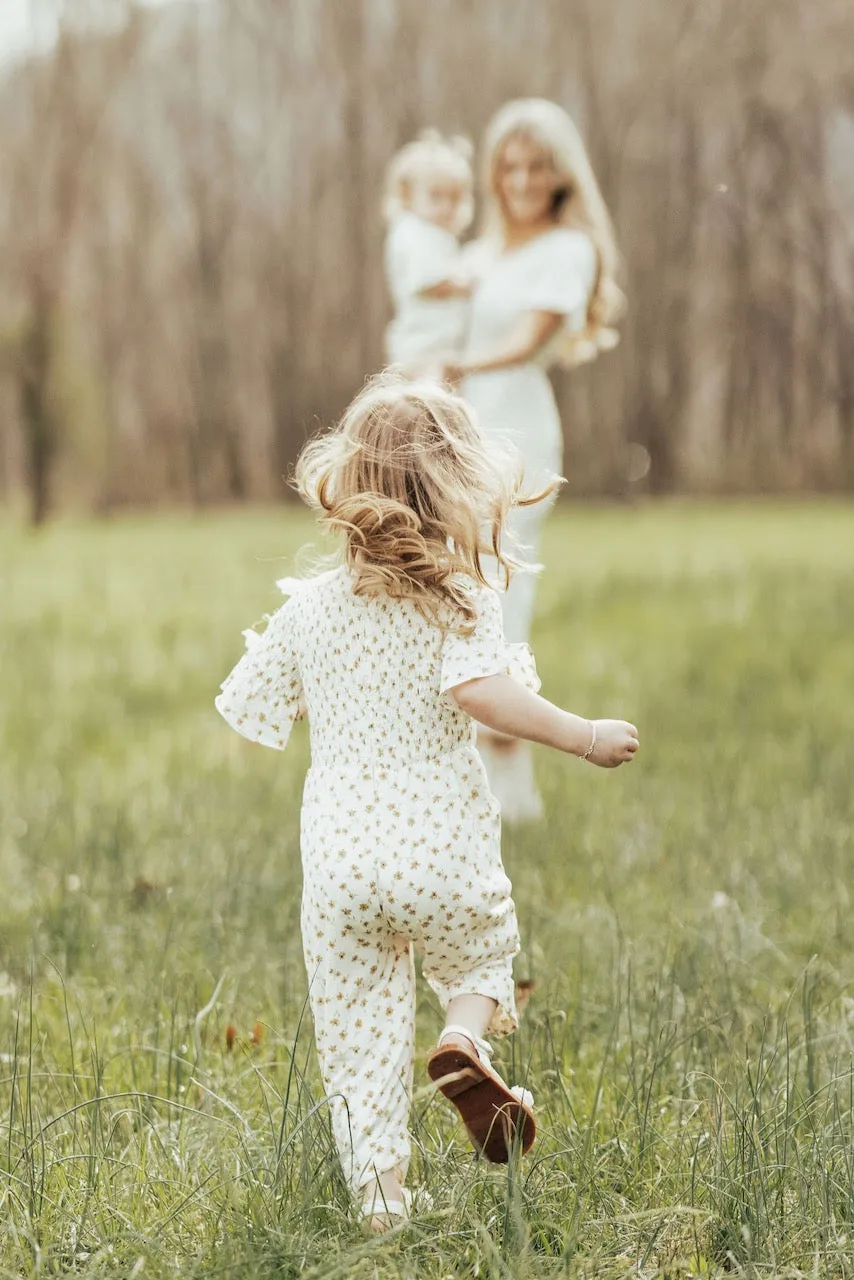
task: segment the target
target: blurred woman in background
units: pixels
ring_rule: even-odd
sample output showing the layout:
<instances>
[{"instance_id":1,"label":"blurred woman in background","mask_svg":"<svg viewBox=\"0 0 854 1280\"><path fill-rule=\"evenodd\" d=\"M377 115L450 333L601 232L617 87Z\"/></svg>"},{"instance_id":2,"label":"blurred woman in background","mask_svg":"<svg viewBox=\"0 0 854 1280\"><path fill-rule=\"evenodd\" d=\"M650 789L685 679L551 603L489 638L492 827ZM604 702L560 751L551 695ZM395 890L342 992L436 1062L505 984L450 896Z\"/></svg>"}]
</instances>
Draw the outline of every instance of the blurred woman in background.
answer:
<instances>
[{"instance_id":1,"label":"blurred woman in background","mask_svg":"<svg viewBox=\"0 0 854 1280\"><path fill-rule=\"evenodd\" d=\"M562 469L563 444L560 417L546 369L553 363L579 364L616 345L613 326L624 301L615 281L617 253L611 221L579 133L565 110L542 98L511 101L499 110L487 129L483 146L484 231L469 251L479 281L472 298L469 334L461 358L446 364L446 377L461 384L462 395L475 407L486 434L513 442L523 455L527 483L538 489ZM495 794L508 821L535 820L542 814L529 745L482 730L479 743ZM518 573L503 596L504 627L509 642L529 640L535 596L535 577ZM530 560L537 560L546 504L515 511L508 530Z\"/></svg>"}]
</instances>

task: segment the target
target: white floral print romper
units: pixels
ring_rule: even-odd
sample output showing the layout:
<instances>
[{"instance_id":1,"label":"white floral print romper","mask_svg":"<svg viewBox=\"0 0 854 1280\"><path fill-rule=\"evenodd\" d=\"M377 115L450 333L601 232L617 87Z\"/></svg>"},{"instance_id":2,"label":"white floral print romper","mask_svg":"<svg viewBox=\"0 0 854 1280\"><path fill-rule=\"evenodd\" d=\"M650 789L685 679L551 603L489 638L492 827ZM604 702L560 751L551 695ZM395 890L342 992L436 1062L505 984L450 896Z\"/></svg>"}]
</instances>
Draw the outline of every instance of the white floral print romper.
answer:
<instances>
[{"instance_id":1,"label":"white floral print romper","mask_svg":"<svg viewBox=\"0 0 854 1280\"><path fill-rule=\"evenodd\" d=\"M468 679L507 671L535 689L540 686L528 646L505 646L498 594L471 583L479 618L470 636L444 631L424 619L410 602L354 595L349 570L342 568L308 581L281 583L292 596L272 617L263 636L249 633L250 647L223 685L215 704L226 720L246 738L283 749L303 698L309 713L311 756L300 815L303 874L302 931L319 1060L345 1174L357 1189L374 1175L408 1163L410 1147L407 1129L413 1077L415 996L413 945L422 953L424 975L444 1008L455 995L480 992L498 1002L490 1030L501 1035L516 1028L511 964L520 944L511 887L500 860L500 815L474 744L474 724L448 693Z\"/></svg>"}]
</instances>

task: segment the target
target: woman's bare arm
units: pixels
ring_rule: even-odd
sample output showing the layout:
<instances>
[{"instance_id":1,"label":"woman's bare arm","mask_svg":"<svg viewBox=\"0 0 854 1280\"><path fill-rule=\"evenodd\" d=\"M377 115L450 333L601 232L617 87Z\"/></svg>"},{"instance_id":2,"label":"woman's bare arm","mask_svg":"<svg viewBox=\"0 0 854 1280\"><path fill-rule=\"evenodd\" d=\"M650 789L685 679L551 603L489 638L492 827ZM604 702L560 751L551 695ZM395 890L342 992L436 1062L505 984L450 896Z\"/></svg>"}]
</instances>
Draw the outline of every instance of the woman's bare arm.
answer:
<instances>
[{"instance_id":1,"label":"woman's bare arm","mask_svg":"<svg viewBox=\"0 0 854 1280\"><path fill-rule=\"evenodd\" d=\"M461 361L448 362L445 371L449 381L458 381L471 374L490 372L526 363L535 357L553 338L565 320L561 314L545 311L526 312L505 345L495 351Z\"/></svg>"}]
</instances>

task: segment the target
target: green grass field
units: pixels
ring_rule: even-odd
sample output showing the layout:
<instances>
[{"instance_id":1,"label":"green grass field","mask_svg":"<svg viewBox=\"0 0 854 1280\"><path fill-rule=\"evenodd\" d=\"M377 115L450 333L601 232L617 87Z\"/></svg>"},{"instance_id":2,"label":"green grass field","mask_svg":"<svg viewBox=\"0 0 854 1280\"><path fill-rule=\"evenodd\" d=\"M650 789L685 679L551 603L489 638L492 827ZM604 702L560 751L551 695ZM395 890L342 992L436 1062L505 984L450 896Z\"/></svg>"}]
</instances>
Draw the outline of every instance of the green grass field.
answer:
<instances>
[{"instance_id":1,"label":"green grass field","mask_svg":"<svg viewBox=\"0 0 854 1280\"><path fill-rule=\"evenodd\" d=\"M537 762L550 816L542 826L504 835L524 939L517 976L538 983L518 1036L500 1046L499 1065L534 1088L540 1119L540 1142L516 1170L476 1163L446 1106L421 1083L416 1091L414 1180L434 1203L392 1235L366 1241L353 1218L335 1161L315 1063L298 926L298 802L308 748L303 726L284 757L244 743L213 712L214 691L242 649L240 631L278 603L274 584L312 528L299 514L271 512L56 526L37 536L3 527L0 748L0 1264L1 1276L415 1277L854 1276L854 928L852 924L854 777L854 510L837 505L565 510L551 522L535 643L545 692L583 714L628 716L641 728L642 753L633 766L609 774L541 751ZM432 995L420 985L420 1064L441 1023Z\"/></svg>"}]
</instances>

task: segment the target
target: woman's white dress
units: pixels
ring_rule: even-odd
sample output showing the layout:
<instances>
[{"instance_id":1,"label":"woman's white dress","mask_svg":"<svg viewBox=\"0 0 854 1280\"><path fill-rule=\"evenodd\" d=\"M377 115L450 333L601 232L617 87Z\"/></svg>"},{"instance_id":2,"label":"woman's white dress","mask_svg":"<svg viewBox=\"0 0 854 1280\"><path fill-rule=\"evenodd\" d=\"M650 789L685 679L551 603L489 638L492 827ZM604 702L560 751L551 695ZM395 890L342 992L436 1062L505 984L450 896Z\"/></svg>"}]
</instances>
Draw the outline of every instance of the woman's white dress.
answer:
<instances>
[{"instance_id":1,"label":"woman's white dress","mask_svg":"<svg viewBox=\"0 0 854 1280\"><path fill-rule=\"evenodd\" d=\"M508 345L526 312L552 312L565 318L561 331L533 361L467 377L462 386L462 394L476 410L483 430L489 437L514 444L523 457L527 488L536 489L562 470L563 441L560 417L547 371L562 336L585 330L589 300L597 275L597 253L585 232L561 227L548 231L515 249L497 254L482 242L469 251L480 280L473 294L464 360L493 356ZM502 755L484 746L482 752L494 790L501 800L506 818L537 817L541 807L534 783L530 753L526 746ZM505 635L511 644L529 641L537 578L528 573L519 573L502 598ZM518 509L511 517L509 530L525 559L537 563L542 525L550 504Z\"/></svg>"}]
</instances>

